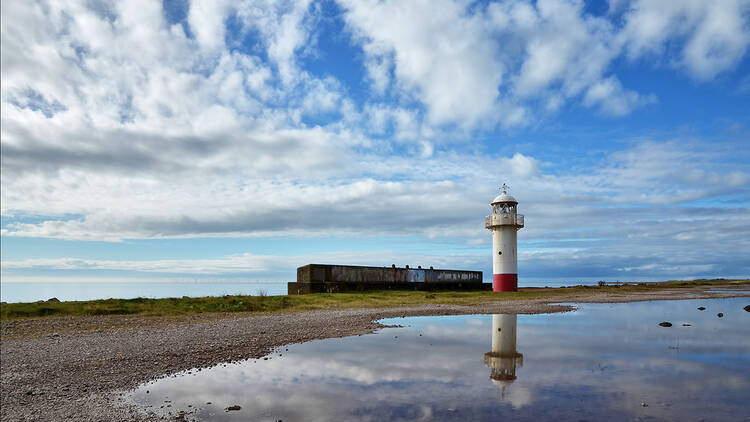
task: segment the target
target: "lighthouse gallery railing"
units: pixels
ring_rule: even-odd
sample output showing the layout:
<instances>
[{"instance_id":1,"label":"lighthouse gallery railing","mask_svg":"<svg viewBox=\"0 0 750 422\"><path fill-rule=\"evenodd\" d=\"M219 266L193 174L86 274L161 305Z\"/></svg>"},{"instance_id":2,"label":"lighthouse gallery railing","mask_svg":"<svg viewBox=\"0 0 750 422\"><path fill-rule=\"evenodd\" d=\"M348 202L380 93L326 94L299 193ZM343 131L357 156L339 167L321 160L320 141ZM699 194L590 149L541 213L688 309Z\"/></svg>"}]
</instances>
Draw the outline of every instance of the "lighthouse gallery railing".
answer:
<instances>
[{"instance_id":1,"label":"lighthouse gallery railing","mask_svg":"<svg viewBox=\"0 0 750 422\"><path fill-rule=\"evenodd\" d=\"M519 214L493 214L485 217L485 227L489 229L490 228L495 226L506 225L513 225L519 227L524 227L524 216Z\"/></svg>"}]
</instances>

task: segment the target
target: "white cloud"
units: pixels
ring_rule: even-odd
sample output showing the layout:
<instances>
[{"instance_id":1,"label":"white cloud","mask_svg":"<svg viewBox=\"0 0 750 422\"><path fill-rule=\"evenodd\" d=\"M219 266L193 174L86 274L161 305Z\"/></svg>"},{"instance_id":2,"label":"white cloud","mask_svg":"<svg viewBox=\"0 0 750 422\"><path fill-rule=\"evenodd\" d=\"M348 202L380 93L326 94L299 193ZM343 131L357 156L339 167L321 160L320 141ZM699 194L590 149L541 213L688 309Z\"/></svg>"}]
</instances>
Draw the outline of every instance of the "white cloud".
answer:
<instances>
[{"instance_id":1,"label":"white cloud","mask_svg":"<svg viewBox=\"0 0 750 422\"><path fill-rule=\"evenodd\" d=\"M343 265L368 265L389 266L394 263L401 267L406 266L431 265L443 268L452 265L458 265L462 268L477 267L484 257L480 255L468 254L441 255L416 253L405 253L401 251L380 250L361 252L328 252L286 256L272 255L262 255L246 253L219 257L212 259L123 260L106 260L71 258L39 258L3 261L4 278L15 271L36 269L72 271L116 271L126 274L149 275L164 277L179 275L227 276L240 275L256 279L273 279L286 277L298 267L313 262L336 262Z\"/></svg>"},{"instance_id":2,"label":"white cloud","mask_svg":"<svg viewBox=\"0 0 750 422\"><path fill-rule=\"evenodd\" d=\"M431 142L425 141L421 141L421 145L422 149L421 158L428 158L432 156L434 152L434 147Z\"/></svg>"},{"instance_id":3,"label":"white cloud","mask_svg":"<svg viewBox=\"0 0 750 422\"><path fill-rule=\"evenodd\" d=\"M187 19L190 25L190 29L201 48L205 50L210 54L223 50L226 32L224 22L229 12L229 2L225 1L203 0L191 0L189 12Z\"/></svg>"},{"instance_id":4,"label":"white cloud","mask_svg":"<svg viewBox=\"0 0 750 422\"><path fill-rule=\"evenodd\" d=\"M742 0L732 0L712 2L699 0L671 1L657 1L637 0L632 2L625 16L626 24L620 36L620 41L625 44L630 58L636 58L646 55L662 55L665 50L676 48L678 52L675 63L686 68L694 78L703 80L712 78L719 73L729 70L744 56L750 43L750 28L747 23L747 17L750 12L750 3ZM684 44L679 42L679 38L685 38Z\"/></svg>"},{"instance_id":5,"label":"white cloud","mask_svg":"<svg viewBox=\"0 0 750 422\"><path fill-rule=\"evenodd\" d=\"M632 110L638 106L656 101L656 97L652 95L644 96L632 91L627 91L623 89L621 83L613 77L609 77L594 84L588 88L583 100L584 105L590 106L599 105L604 113L616 116L628 115Z\"/></svg>"},{"instance_id":6,"label":"white cloud","mask_svg":"<svg viewBox=\"0 0 750 422\"><path fill-rule=\"evenodd\" d=\"M545 100L547 111L555 112L566 102L582 97L586 105L601 107L606 114L625 115L635 108L651 101L650 97L623 88L615 76L606 74L610 64L620 53L615 27L605 18L585 14L582 2L566 0L542 0L534 4L523 1L494 2L485 7L470 7L466 2L446 0L438 2L344 2L347 23L366 56L365 62L374 92L383 94L389 89L407 99L416 99L426 107L428 122L434 125L455 125L465 128L491 127L497 124L507 127L528 124L536 118L527 108L540 97ZM593 98L606 86L610 95L606 100Z\"/></svg>"},{"instance_id":7,"label":"white cloud","mask_svg":"<svg viewBox=\"0 0 750 422\"><path fill-rule=\"evenodd\" d=\"M299 81L300 73L296 63L297 53L304 48L310 40L313 20L308 13L310 9L311 0L293 1L260 0L262 1L245 2L239 3L236 7L236 13L244 26L243 31L257 31L261 36L267 50L268 56L276 66L281 80L285 85L290 86Z\"/></svg>"},{"instance_id":8,"label":"white cloud","mask_svg":"<svg viewBox=\"0 0 750 422\"><path fill-rule=\"evenodd\" d=\"M343 82L332 76L319 77L304 68L303 58L316 55L316 25L321 18L320 3L269 1L233 3L192 2L185 22L169 25L158 3L125 2L95 9L77 1L2 4L2 99L1 116L3 236L17 236L116 241L145 238L231 236L408 234L437 238L487 239L481 222L496 185L508 180L531 218L525 234L529 240L551 239L544 248L559 248L555 241L605 236L647 235L660 239L684 239L695 234L686 224L708 229L718 225L731 231L721 240L741 251L745 220L736 207L714 210L699 204L687 211L675 208L726 195L746 196L750 177L746 166L724 164L717 150L679 141L642 142L609 156L599 166L554 170L528 150L497 156L482 149L496 144L472 141L487 128L520 126L538 119L538 107L552 114L574 101L618 117L654 99L628 89L609 67L623 51L640 58L674 42L685 55L681 62L702 78L731 69L746 49L746 31L738 13L723 30L714 23L728 10L744 10L744 4L730 2L722 11L693 2L653 12L645 6L626 12L623 33L605 17L588 16L580 2L559 0L511 1L475 7L464 1L347 2L344 18L354 42L361 46L373 93L358 99ZM650 233L611 230L611 208L633 203L641 207L619 211L630 225L651 228ZM564 232L571 219L589 224L580 236ZM638 39L637 24L646 25L652 18L655 26ZM623 252L612 247L601 263ZM229 19L243 29L228 33Z\"/></svg>"},{"instance_id":9,"label":"white cloud","mask_svg":"<svg viewBox=\"0 0 750 422\"><path fill-rule=\"evenodd\" d=\"M551 84L560 83L563 95L570 97L578 94L587 86L600 79L610 61L618 53L612 45L612 27L605 19L582 15L583 4L579 2L544 0L537 3L537 9L532 12L532 23L523 23L527 27L523 33L526 52L515 87L517 93L522 96L532 96L543 94ZM514 16L509 10L508 15Z\"/></svg>"},{"instance_id":10,"label":"white cloud","mask_svg":"<svg viewBox=\"0 0 750 422\"><path fill-rule=\"evenodd\" d=\"M512 158L505 160L505 166L509 167L512 174L522 180L526 180L537 175L539 171L539 161L538 161L532 157L529 157L520 153L515 153Z\"/></svg>"},{"instance_id":11,"label":"white cloud","mask_svg":"<svg viewBox=\"0 0 750 422\"><path fill-rule=\"evenodd\" d=\"M388 85L391 66L396 86L408 97L412 96L420 100L427 108L429 120L437 124L452 123L470 127L488 118L497 111L498 86L502 80L503 67L497 56L497 47L495 41L487 36L482 16L468 11L463 3L448 1L435 2L429 1L400 2L396 1L374 2L343 2L346 9L345 18L367 56L366 64L376 92L383 92Z\"/></svg>"}]
</instances>

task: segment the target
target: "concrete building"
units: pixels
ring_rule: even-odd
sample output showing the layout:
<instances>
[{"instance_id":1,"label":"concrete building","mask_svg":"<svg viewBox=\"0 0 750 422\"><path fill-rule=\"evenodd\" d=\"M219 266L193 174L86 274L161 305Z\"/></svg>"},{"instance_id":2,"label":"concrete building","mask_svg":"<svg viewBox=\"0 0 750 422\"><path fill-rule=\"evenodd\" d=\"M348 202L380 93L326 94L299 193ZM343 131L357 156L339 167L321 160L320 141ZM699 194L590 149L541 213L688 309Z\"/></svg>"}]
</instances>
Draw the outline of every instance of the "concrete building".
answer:
<instances>
[{"instance_id":1,"label":"concrete building","mask_svg":"<svg viewBox=\"0 0 750 422\"><path fill-rule=\"evenodd\" d=\"M517 202L515 198L507 193L507 186L503 183L501 195L497 196L491 203L492 213L485 218L485 227L493 232L493 291L505 292L510 291L517 291L518 286L517 253L517 231L524 227L524 216L517 214Z\"/></svg>"},{"instance_id":2,"label":"concrete building","mask_svg":"<svg viewBox=\"0 0 750 422\"><path fill-rule=\"evenodd\" d=\"M396 289L401 290L489 290L492 286L483 283L482 271L477 271L435 269L431 267L424 269L420 266L416 268L405 267L401 268L394 265L389 267L353 266L345 265L310 264L297 268L297 281L288 283L288 294L302 294L309 293Z\"/></svg>"}]
</instances>

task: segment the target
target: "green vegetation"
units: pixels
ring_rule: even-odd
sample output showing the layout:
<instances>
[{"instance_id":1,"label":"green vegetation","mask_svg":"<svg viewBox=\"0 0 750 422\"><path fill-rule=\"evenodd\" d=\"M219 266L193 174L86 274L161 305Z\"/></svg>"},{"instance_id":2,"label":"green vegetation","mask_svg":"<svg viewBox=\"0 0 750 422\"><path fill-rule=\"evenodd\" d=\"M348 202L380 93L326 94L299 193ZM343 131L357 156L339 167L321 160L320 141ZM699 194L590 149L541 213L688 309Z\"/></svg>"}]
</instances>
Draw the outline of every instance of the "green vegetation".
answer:
<instances>
[{"instance_id":1,"label":"green vegetation","mask_svg":"<svg viewBox=\"0 0 750 422\"><path fill-rule=\"evenodd\" d=\"M430 303L467 305L497 301L540 299L563 300L567 297L600 293L624 293L650 291L669 288L689 288L698 286L729 285L750 285L750 280L717 280L672 281L653 283L630 284L623 286L581 286L566 288L527 288L515 293L496 293L488 291L465 292L461 291L434 292L416 291L369 291L350 293L317 294L282 296L225 296L219 297L150 299L142 298L62 302L0 303L0 319L4 320L21 318L59 316L124 315L143 315L168 316L210 313L245 312L257 313L264 312L282 312L306 310L365 307L383 308Z\"/></svg>"}]
</instances>

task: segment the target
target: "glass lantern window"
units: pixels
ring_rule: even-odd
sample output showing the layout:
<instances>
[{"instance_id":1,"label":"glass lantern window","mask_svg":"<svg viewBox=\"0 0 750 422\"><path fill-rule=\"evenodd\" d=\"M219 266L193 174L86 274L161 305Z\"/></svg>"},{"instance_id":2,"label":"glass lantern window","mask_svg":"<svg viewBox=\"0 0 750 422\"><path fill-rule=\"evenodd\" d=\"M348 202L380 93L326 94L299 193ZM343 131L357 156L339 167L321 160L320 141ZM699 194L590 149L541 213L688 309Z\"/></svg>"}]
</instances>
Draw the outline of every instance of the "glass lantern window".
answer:
<instances>
[{"instance_id":1,"label":"glass lantern window","mask_svg":"<svg viewBox=\"0 0 750 422\"><path fill-rule=\"evenodd\" d=\"M510 204L504 203L506 204L497 204L493 205L493 213L496 214L509 214L507 213L515 214L516 212L516 205L514 204Z\"/></svg>"}]
</instances>

